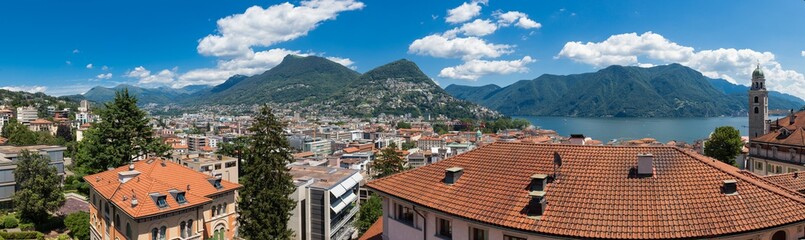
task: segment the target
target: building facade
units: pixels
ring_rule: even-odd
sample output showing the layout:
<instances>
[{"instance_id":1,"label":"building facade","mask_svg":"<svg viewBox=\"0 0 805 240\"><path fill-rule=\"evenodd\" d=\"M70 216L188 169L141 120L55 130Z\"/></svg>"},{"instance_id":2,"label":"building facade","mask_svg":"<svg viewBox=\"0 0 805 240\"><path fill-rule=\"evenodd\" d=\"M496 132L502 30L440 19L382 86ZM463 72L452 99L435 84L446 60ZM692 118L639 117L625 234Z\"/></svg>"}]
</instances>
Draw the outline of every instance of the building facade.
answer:
<instances>
[{"instance_id":1,"label":"building facade","mask_svg":"<svg viewBox=\"0 0 805 240\"><path fill-rule=\"evenodd\" d=\"M12 199L16 189L16 183L14 173L17 165L16 163L21 152L26 150L46 156L50 159L49 165L57 169L57 174L60 176L64 176L64 152L67 147L59 146L37 145L33 146L0 146L0 206L5 207L12 207Z\"/></svg>"},{"instance_id":2,"label":"building facade","mask_svg":"<svg viewBox=\"0 0 805 240\"><path fill-rule=\"evenodd\" d=\"M237 184L201 173L163 159L152 158L126 166L83 177L90 185L90 238L94 240L153 240L176 239L191 240L213 239L218 240L237 239L236 191L242 186Z\"/></svg>"},{"instance_id":3,"label":"building facade","mask_svg":"<svg viewBox=\"0 0 805 240\"><path fill-rule=\"evenodd\" d=\"M749 138L751 139L759 137L769 132L768 107L768 93L765 87L765 78L762 70L759 64L752 74L752 84L749 91Z\"/></svg>"},{"instance_id":4,"label":"building facade","mask_svg":"<svg viewBox=\"0 0 805 240\"><path fill-rule=\"evenodd\" d=\"M344 240L357 238L357 230L354 226L359 208L358 194L359 184L363 179L362 175L356 170L324 167L300 166L292 166L290 172L294 179L296 190L291 196L297 203L288 226L295 232L295 239L326 240Z\"/></svg>"}]
</instances>

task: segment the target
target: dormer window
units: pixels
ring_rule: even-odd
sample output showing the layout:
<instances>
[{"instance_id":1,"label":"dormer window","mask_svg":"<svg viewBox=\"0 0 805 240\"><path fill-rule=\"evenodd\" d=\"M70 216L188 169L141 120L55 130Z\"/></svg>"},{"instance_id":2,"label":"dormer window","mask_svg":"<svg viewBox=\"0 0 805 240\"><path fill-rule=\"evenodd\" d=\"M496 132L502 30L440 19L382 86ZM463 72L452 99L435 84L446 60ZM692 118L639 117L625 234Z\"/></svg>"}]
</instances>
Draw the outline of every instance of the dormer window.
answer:
<instances>
[{"instance_id":1,"label":"dormer window","mask_svg":"<svg viewBox=\"0 0 805 240\"><path fill-rule=\"evenodd\" d=\"M185 197L185 193L183 192L179 192L181 193L177 193L176 197L176 201L180 204L188 203L187 202L187 201Z\"/></svg>"},{"instance_id":2,"label":"dormer window","mask_svg":"<svg viewBox=\"0 0 805 240\"><path fill-rule=\"evenodd\" d=\"M222 189L223 187L221 183L221 178L219 177L217 178L215 178L209 179L209 182L217 189Z\"/></svg>"},{"instance_id":3,"label":"dormer window","mask_svg":"<svg viewBox=\"0 0 805 240\"><path fill-rule=\"evenodd\" d=\"M159 208L167 208L168 206L166 199L166 196L158 196L157 199L157 204Z\"/></svg>"}]
</instances>

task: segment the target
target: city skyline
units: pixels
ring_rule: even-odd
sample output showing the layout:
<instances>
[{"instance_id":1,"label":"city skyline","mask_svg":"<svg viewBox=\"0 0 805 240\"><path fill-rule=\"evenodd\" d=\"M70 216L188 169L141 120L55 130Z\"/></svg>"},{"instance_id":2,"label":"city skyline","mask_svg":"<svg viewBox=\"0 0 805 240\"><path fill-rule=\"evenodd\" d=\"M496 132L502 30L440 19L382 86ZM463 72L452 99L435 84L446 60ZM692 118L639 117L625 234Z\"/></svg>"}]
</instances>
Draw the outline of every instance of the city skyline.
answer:
<instances>
[{"instance_id":1,"label":"city skyline","mask_svg":"<svg viewBox=\"0 0 805 240\"><path fill-rule=\"evenodd\" d=\"M628 2L606 3L589 1L524 3L496 1L405 2L353 1L298 1L285 3L276 1L237 1L225 5L202 3L188 11L184 4L146 2L136 5L100 2L66 3L48 1L48 8L37 8L31 3L9 3L0 13L10 20L0 24L12 38L0 39L0 51L6 53L0 61L0 86L11 90L40 91L54 95L80 94L95 86L112 86L123 83L149 87L220 83L233 74L255 75L273 67L287 54L323 56L361 72L401 58L413 60L442 87L452 84L505 86L522 79L532 79L542 74L569 74L594 71L612 64L647 66L679 62L712 77L748 85L753 65L759 62L766 71L769 89L805 97L805 48L795 45L805 39L803 32L791 29L779 22L805 22L805 17L797 13L805 9L805 3L798 1L774 1L762 4L751 2Z\"/></svg>"}]
</instances>

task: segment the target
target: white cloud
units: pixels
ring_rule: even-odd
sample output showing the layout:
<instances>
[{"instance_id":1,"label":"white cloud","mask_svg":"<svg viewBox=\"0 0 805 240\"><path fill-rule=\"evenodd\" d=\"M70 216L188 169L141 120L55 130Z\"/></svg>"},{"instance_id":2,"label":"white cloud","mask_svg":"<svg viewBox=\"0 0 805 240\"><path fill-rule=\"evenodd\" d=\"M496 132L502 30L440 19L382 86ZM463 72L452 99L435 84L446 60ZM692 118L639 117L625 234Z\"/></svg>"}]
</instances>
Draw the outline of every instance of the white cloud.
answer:
<instances>
[{"instance_id":1,"label":"white cloud","mask_svg":"<svg viewBox=\"0 0 805 240\"><path fill-rule=\"evenodd\" d=\"M100 74L96 76L96 79L100 80L105 79L111 79L113 75L112 73L103 73L105 74Z\"/></svg>"},{"instance_id":2,"label":"white cloud","mask_svg":"<svg viewBox=\"0 0 805 240\"><path fill-rule=\"evenodd\" d=\"M287 2L264 8L257 6L250 7L244 13L233 15L217 20L219 34L209 35L200 40L197 50L202 55L224 57L247 57L254 54L252 47L258 46L264 47L298 38L305 35L311 30L315 29L322 21L335 19L340 12L360 9L364 8L364 3L351 0L310 0L301 2L299 7Z\"/></svg>"},{"instance_id":3,"label":"white cloud","mask_svg":"<svg viewBox=\"0 0 805 240\"><path fill-rule=\"evenodd\" d=\"M71 52L74 54L76 54L80 53L80 50L79 49L75 49Z\"/></svg>"},{"instance_id":4,"label":"white cloud","mask_svg":"<svg viewBox=\"0 0 805 240\"><path fill-rule=\"evenodd\" d=\"M647 32L642 34L630 33L614 35L601 42L568 42L555 58L566 58L598 67L602 67L615 64L622 65L642 65L658 63L679 63L701 72L706 76L713 78L722 78L734 83L749 85L751 80L751 73L759 61L764 71L767 85L769 89L805 97L805 75L793 70L784 69L771 52L760 52L750 49L719 48L721 49L695 51L694 48L677 44L656 33Z\"/></svg>"},{"instance_id":5,"label":"white cloud","mask_svg":"<svg viewBox=\"0 0 805 240\"><path fill-rule=\"evenodd\" d=\"M5 87L0 87L0 89L3 89L11 91L20 91L32 93L43 92L45 92L48 88L44 86L3 86Z\"/></svg>"},{"instance_id":6,"label":"white cloud","mask_svg":"<svg viewBox=\"0 0 805 240\"><path fill-rule=\"evenodd\" d=\"M801 54L804 58L805 56L805 51L802 51Z\"/></svg>"},{"instance_id":7,"label":"white cloud","mask_svg":"<svg viewBox=\"0 0 805 240\"><path fill-rule=\"evenodd\" d=\"M509 74L519 72L521 73L529 71L526 65L535 61L530 56L526 56L518 60L507 61L503 60L499 61L475 60L470 60L459 66L445 68L440 71L439 76L441 77L474 81L485 75L492 74Z\"/></svg>"},{"instance_id":8,"label":"white cloud","mask_svg":"<svg viewBox=\"0 0 805 240\"><path fill-rule=\"evenodd\" d=\"M103 65L101 69L104 71L108 71L109 69L109 67L104 65L104 67Z\"/></svg>"},{"instance_id":9,"label":"white cloud","mask_svg":"<svg viewBox=\"0 0 805 240\"><path fill-rule=\"evenodd\" d=\"M303 54L297 51L282 49L270 49L272 50L260 51L248 58L241 58L229 60L219 60L215 68L202 68L189 71L181 75L178 82L174 84L174 87L179 87L198 84L220 84L230 77L237 74L249 76L261 73L279 64L286 55L291 54L303 56L307 56L309 54Z\"/></svg>"},{"instance_id":10,"label":"white cloud","mask_svg":"<svg viewBox=\"0 0 805 240\"><path fill-rule=\"evenodd\" d=\"M354 62L350 59L349 58L331 57L326 57L326 59L340 64L344 66L354 70L355 68L355 66L353 66Z\"/></svg>"},{"instance_id":11,"label":"white cloud","mask_svg":"<svg viewBox=\"0 0 805 240\"><path fill-rule=\"evenodd\" d=\"M475 37L457 38L451 38L448 36L433 34L420 39L415 40L409 47L408 52L420 55L425 55L443 58L459 58L466 60L478 59L483 57L496 58L512 52L512 45L486 43L485 40Z\"/></svg>"},{"instance_id":12,"label":"white cloud","mask_svg":"<svg viewBox=\"0 0 805 240\"><path fill-rule=\"evenodd\" d=\"M164 69L155 74L151 74L151 71L146 69L142 66L139 66L125 74L126 77L134 78L138 79L138 84L173 84L177 76L176 72L178 68L168 69Z\"/></svg>"},{"instance_id":13,"label":"white cloud","mask_svg":"<svg viewBox=\"0 0 805 240\"><path fill-rule=\"evenodd\" d=\"M505 13L498 11L493 14L498 20L498 24L505 26L509 26L513 24L518 27L525 29L536 29L541 28L541 24L529 18L527 14L521 12L515 11L510 11Z\"/></svg>"},{"instance_id":14,"label":"white cloud","mask_svg":"<svg viewBox=\"0 0 805 240\"><path fill-rule=\"evenodd\" d=\"M66 64L68 65L72 65L72 62L68 60L69 61L65 61Z\"/></svg>"},{"instance_id":15,"label":"white cloud","mask_svg":"<svg viewBox=\"0 0 805 240\"><path fill-rule=\"evenodd\" d=\"M494 33L498 28L497 24L492 23L492 21L484 19L477 19L471 22L463 24L461 27L450 30L444 33L445 36L454 37L459 33L461 33L467 36L478 36L476 37L485 36Z\"/></svg>"},{"instance_id":16,"label":"white cloud","mask_svg":"<svg viewBox=\"0 0 805 240\"><path fill-rule=\"evenodd\" d=\"M89 64L87 64L86 67L88 69L93 69L93 64L91 63Z\"/></svg>"},{"instance_id":17,"label":"white cloud","mask_svg":"<svg viewBox=\"0 0 805 240\"><path fill-rule=\"evenodd\" d=\"M480 14L481 8L480 4L487 4L486 0L480 1L473 1L469 3L465 2L455 8L447 10L447 16L445 19L446 22L451 23L458 23L465 22L472 19Z\"/></svg>"}]
</instances>

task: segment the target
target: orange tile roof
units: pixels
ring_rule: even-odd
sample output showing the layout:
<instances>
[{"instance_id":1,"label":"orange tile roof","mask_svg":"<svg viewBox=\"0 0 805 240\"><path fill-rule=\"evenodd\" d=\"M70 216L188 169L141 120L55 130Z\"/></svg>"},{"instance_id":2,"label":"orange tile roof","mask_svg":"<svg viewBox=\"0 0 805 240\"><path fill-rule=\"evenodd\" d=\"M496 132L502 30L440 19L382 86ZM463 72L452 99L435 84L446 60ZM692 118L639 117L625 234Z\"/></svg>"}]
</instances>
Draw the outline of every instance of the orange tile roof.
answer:
<instances>
[{"instance_id":1,"label":"orange tile roof","mask_svg":"<svg viewBox=\"0 0 805 240\"><path fill-rule=\"evenodd\" d=\"M382 216L378 218L378 220L373 223L362 236L360 236L359 240L382 240L383 226L383 218Z\"/></svg>"},{"instance_id":2,"label":"orange tile roof","mask_svg":"<svg viewBox=\"0 0 805 240\"><path fill-rule=\"evenodd\" d=\"M31 120L30 124L51 124L52 122L45 119L36 119L32 121Z\"/></svg>"},{"instance_id":3,"label":"orange tile roof","mask_svg":"<svg viewBox=\"0 0 805 240\"><path fill-rule=\"evenodd\" d=\"M343 151L345 153L351 153L358 152L359 150L359 148L355 147L347 147L349 148L344 148Z\"/></svg>"},{"instance_id":4,"label":"orange tile roof","mask_svg":"<svg viewBox=\"0 0 805 240\"><path fill-rule=\"evenodd\" d=\"M369 182L367 186L377 192L395 197L448 214L496 226L551 235L579 238L633 239L668 238L705 238L768 228L805 220L805 196L770 183L752 174L698 154L673 147L657 146L643 147L560 145L497 142L430 165ZM530 200L527 188L533 173L553 174L553 155L555 151L562 156L563 164L558 178L546 187L547 207L540 220L529 219L523 212ZM636 167L637 153L653 153L655 175L648 178L630 178L630 170ZM455 185L443 184L445 168L462 167L464 172ZM736 179L738 195L721 194L722 180Z\"/></svg>"},{"instance_id":5,"label":"orange tile roof","mask_svg":"<svg viewBox=\"0 0 805 240\"><path fill-rule=\"evenodd\" d=\"M146 161L139 161L134 163L134 170L141 172L138 176L124 183L118 180L118 173L129 171L129 166L124 166L96 174L85 176L84 179L100 194L105 198L110 200L129 215L135 218L146 217L179 210L204 204L211 201L210 196L239 189L241 185L224 180L221 181L222 189L217 189L208 181L213 177L169 161L164 161L157 159L150 159ZM160 209L149 195L153 193L167 195L167 202L169 207ZM173 189L186 192L187 203L179 204L168 191ZM139 203L133 207L131 201L132 197L136 197Z\"/></svg>"},{"instance_id":6,"label":"orange tile roof","mask_svg":"<svg viewBox=\"0 0 805 240\"><path fill-rule=\"evenodd\" d=\"M805 194L805 171L799 171L799 172L771 175L761 177L766 180L784 187L794 191L800 192Z\"/></svg>"}]
</instances>

